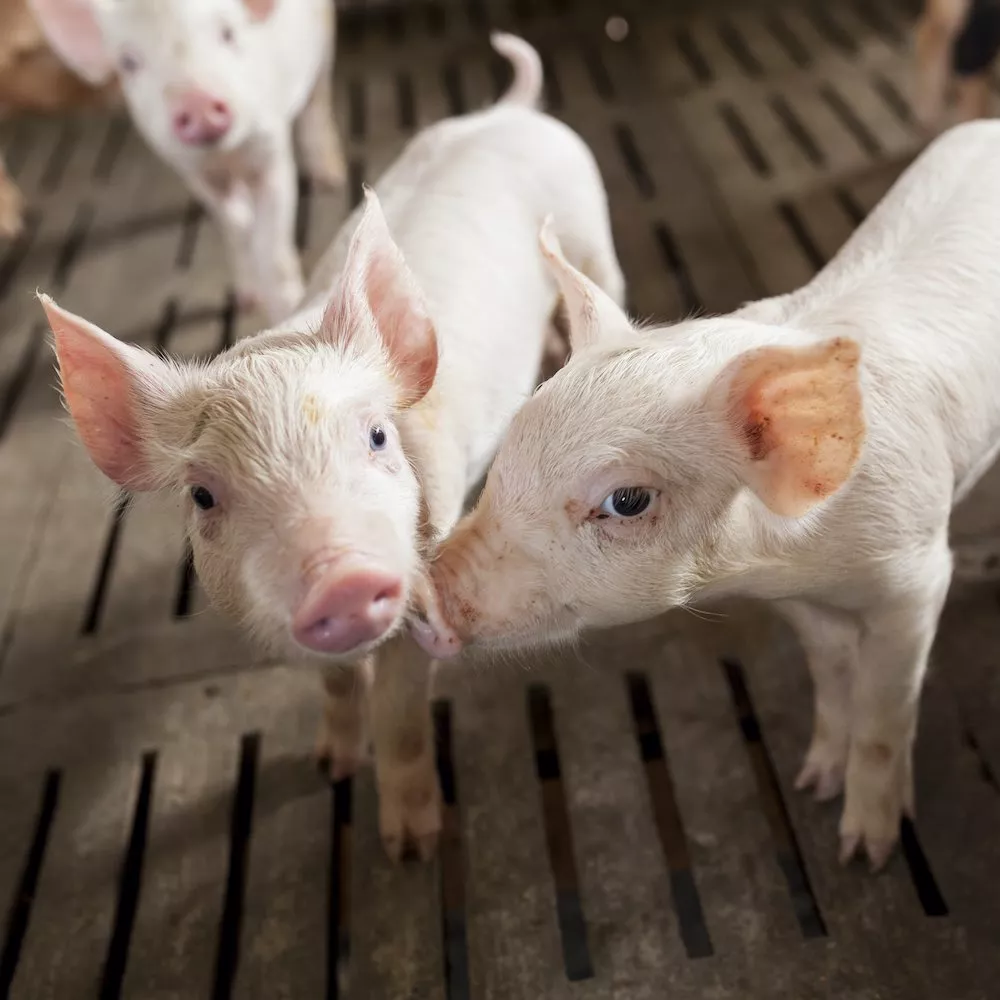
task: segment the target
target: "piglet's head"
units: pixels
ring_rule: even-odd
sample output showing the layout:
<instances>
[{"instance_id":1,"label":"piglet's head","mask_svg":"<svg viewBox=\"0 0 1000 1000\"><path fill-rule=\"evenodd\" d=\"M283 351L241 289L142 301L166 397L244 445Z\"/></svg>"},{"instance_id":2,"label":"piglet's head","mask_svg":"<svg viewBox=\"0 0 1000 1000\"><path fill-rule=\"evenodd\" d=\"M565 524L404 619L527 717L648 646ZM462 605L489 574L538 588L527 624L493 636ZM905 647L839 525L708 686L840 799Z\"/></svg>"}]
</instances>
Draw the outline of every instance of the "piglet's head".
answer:
<instances>
[{"instance_id":1,"label":"piglet's head","mask_svg":"<svg viewBox=\"0 0 1000 1000\"><path fill-rule=\"evenodd\" d=\"M663 331L636 331L615 303L568 263L546 229L541 240L568 311L572 355L568 365L542 386L515 417L492 466L479 503L444 544L432 565L426 596L410 627L418 640L435 656L455 654L467 643L509 647L574 637L583 627L616 625L646 619L741 577L763 539L779 553L783 540L808 527L802 521L839 491L852 475L866 434L855 341L798 336L787 346L774 346L777 330L739 318L694 320Z\"/></svg>"},{"instance_id":2,"label":"piglet's head","mask_svg":"<svg viewBox=\"0 0 1000 1000\"><path fill-rule=\"evenodd\" d=\"M257 108L267 97L259 92L258 81L263 79L262 68L253 64L247 36L273 12L274 0L29 0L30 6L54 50L75 72L92 84L104 83L117 73L136 124L161 153L208 148L230 149L244 141L255 119Z\"/></svg>"},{"instance_id":3,"label":"piglet's head","mask_svg":"<svg viewBox=\"0 0 1000 1000\"><path fill-rule=\"evenodd\" d=\"M356 659L399 628L420 563L420 487L404 452L396 420L403 410L421 401L433 384L437 362L436 337L424 300L388 231L376 197L369 193L343 272L317 330L262 333L203 365L171 363L120 341L42 298L53 331L65 400L83 442L98 467L125 490L177 489L188 509L190 536L200 579L214 604L241 619L278 655L312 655Z\"/></svg>"}]
</instances>

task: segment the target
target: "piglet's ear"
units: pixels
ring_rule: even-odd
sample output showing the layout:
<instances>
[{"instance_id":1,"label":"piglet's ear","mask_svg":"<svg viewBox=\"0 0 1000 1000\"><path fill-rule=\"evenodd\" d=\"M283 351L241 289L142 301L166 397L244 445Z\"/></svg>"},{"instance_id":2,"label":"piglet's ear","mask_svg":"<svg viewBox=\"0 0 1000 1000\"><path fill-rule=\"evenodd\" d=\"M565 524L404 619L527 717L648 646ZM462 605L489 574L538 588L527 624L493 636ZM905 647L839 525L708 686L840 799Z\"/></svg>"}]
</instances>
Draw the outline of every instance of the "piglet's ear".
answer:
<instances>
[{"instance_id":1,"label":"piglet's ear","mask_svg":"<svg viewBox=\"0 0 1000 1000\"><path fill-rule=\"evenodd\" d=\"M769 347L742 355L721 377L726 388L728 421L744 455L744 481L773 513L787 517L800 517L838 490L848 481L858 460L867 433L859 375L860 348L854 340L837 338L806 348Z\"/></svg>"},{"instance_id":2,"label":"piglet's ear","mask_svg":"<svg viewBox=\"0 0 1000 1000\"><path fill-rule=\"evenodd\" d=\"M62 388L67 406L82 441L94 462L103 473L123 488L139 491L153 489L158 485L143 445L142 408L153 398L163 399L171 389L170 367L154 355L119 341L91 323L61 308L47 295L40 298L53 333Z\"/></svg>"},{"instance_id":3,"label":"piglet's ear","mask_svg":"<svg viewBox=\"0 0 1000 1000\"><path fill-rule=\"evenodd\" d=\"M540 248L552 273L558 284L568 317L571 350L575 352L605 341L620 340L631 335L632 327L625 313L601 288L570 264L565 257L554 227L553 219L550 215L545 220L539 235Z\"/></svg>"},{"instance_id":4,"label":"piglet's ear","mask_svg":"<svg viewBox=\"0 0 1000 1000\"><path fill-rule=\"evenodd\" d=\"M272 13L275 6L276 0L243 0L245 6L252 20L259 21L266 20Z\"/></svg>"},{"instance_id":5,"label":"piglet's ear","mask_svg":"<svg viewBox=\"0 0 1000 1000\"><path fill-rule=\"evenodd\" d=\"M401 391L401 405L413 405L425 396L433 384L437 369L438 357L436 334L424 296L390 234L377 195L366 187L363 215L352 238L341 280L324 315L322 327L324 334L334 340L347 341L363 335L373 319L380 340L393 365Z\"/></svg>"},{"instance_id":6,"label":"piglet's ear","mask_svg":"<svg viewBox=\"0 0 1000 1000\"><path fill-rule=\"evenodd\" d=\"M96 15L95 6L101 0L28 0L28 5L53 50L70 69L90 84L97 85L105 83L115 73L115 65L106 48Z\"/></svg>"}]
</instances>

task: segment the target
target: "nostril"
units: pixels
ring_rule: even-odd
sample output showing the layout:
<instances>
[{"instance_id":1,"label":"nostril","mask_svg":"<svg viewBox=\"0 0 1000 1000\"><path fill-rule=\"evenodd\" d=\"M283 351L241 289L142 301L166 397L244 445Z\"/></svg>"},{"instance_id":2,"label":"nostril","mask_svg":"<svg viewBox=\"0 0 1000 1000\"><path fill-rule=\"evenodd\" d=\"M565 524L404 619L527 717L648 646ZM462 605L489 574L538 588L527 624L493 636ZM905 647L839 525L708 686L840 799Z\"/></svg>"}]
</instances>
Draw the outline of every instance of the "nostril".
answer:
<instances>
[{"instance_id":1,"label":"nostril","mask_svg":"<svg viewBox=\"0 0 1000 1000\"><path fill-rule=\"evenodd\" d=\"M190 127L192 120L190 114L183 111L182 113L178 114L175 120L178 126L183 129Z\"/></svg>"}]
</instances>

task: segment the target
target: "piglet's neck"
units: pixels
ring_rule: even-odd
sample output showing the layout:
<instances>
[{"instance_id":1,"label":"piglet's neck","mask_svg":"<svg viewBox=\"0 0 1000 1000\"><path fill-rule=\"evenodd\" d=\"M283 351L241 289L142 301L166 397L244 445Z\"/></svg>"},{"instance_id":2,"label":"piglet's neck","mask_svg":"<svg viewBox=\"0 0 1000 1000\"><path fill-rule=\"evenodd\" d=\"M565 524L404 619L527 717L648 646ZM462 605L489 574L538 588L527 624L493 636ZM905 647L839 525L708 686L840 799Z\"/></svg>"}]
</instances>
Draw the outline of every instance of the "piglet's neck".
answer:
<instances>
[{"instance_id":1,"label":"piglet's neck","mask_svg":"<svg viewBox=\"0 0 1000 1000\"><path fill-rule=\"evenodd\" d=\"M811 523L809 518L799 520L776 517L747 489L741 487L717 522L715 530L695 552L692 567L692 599L712 600L729 597L742 597L775 600L786 596L801 587L794 552L807 538Z\"/></svg>"}]
</instances>

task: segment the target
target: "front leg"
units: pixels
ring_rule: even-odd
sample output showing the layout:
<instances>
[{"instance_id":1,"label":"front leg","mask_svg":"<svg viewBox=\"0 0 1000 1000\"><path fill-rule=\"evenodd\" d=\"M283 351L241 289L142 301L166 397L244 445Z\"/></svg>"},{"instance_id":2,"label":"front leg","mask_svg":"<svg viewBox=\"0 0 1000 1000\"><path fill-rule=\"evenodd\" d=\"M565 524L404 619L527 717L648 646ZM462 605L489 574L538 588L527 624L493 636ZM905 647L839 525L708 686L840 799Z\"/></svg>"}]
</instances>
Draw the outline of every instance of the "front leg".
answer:
<instances>
[{"instance_id":1,"label":"front leg","mask_svg":"<svg viewBox=\"0 0 1000 1000\"><path fill-rule=\"evenodd\" d=\"M198 174L191 174L184 176L189 189L215 221L220 229L238 304L243 309L255 308L259 303L251 244L255 215L252 192L246 182L229 180L224 186L215 185Z\"/></svg>"},{"instance_id":2,"label":"front leg","mask_svg":"<svg viewBox=\"0 0 1000 1000\"><path fill-rule=\"evenodd\" d=\"M852 678L857 669L860 634L859 623L847 615L802 601L782 601L777 603L777 610L795 629L804 652L814 685L814 724L812 740L796 784L798 790L813 789L816 801L826 801L839 795L843 788L850 741L850 703Z\"/></svg>"},{"instance_id":3,"label":"front leg","mask_svg":"<svg viewBox=\"0 0 1000 1000\"><path fill-rule=\"evenodd\" d=\"M377 651L370 705L370 719L375 752L376 775L379 794L379 826L386 852L395 863L401 860L407 845L414 847L422 860L429 860L435 853L442 823L442 798L436 770L433 732L429 701L434 662L403 632Z\"/></svg>"},{"instance_id":4,"label":"front leg","mask_svg":"<svg viewBox=\"0 0 1000 1000\"><path fill-rule=\"evenodd\" d=\"M256 195L256 216L250 243L254 273L260 286L260 298L269 321L274 325L287 318L300 303L304 293L301 265L295 243L295 220L298 196L297 177L290 136L285 134L278 142L260 178Z\"/></svg>"},{"instance_id":5,"label":"front leg","mask_svg":"<svg viewBox=\"0 0 1000 1000\"><path fill-rule=\"evenodd\" d=\"M334 34L332 22L330 36L324 57L312 91L295 124L295 132L306 173L317 183L328 188L338 188L343 185L347 172L345 159L334 113L333 88L334 84L333 71ZM331 6L330 19L335 16Z\"/></svg>"},{"instance_id":6,"label":"front leg","mask_svg":"<svg viewBox=\"0 0 1000 1000\"><path fill-rule=\"evenodd\" d=\"M323 681L325 692L324 713L316 748L317 765L335 782L354 775L367 756L367 709L368 693L373 673L373 659L369 656L358 664L332 664L323 670Z\"/></svg>"},{"instance_id":7,"label":"front leg","mask_svg":"<svg viewBox=\"0 0 1000 1000\"><path fill-rule=\"evenodd\" d=\"M859 849L868 854L873 871L883 867L898 839L901 817L914 815L912 748L915 739L920 695L931 648L951 577L953 560L943 537L922 562L912 567L908 576L914 581L913 589L865 615L859 666L853 693L851 741L847 767L845 803L840 826L841 861L847 863Z\"/></svg>"}]
</instances>

